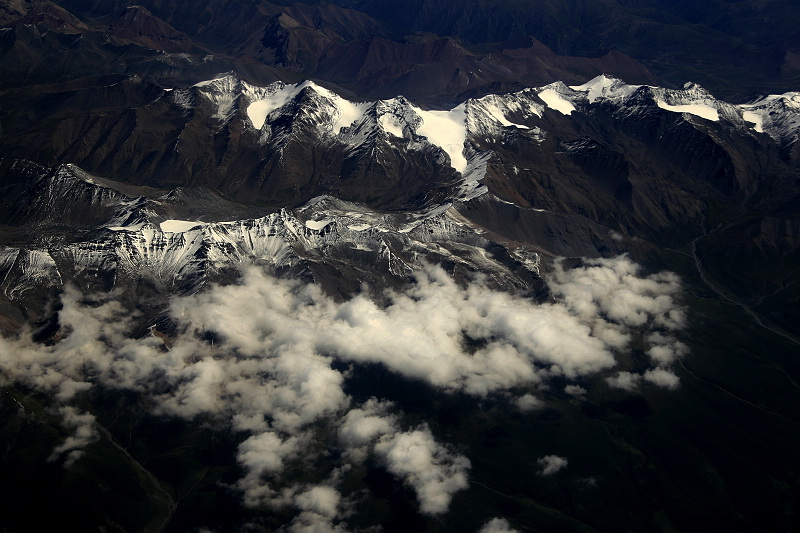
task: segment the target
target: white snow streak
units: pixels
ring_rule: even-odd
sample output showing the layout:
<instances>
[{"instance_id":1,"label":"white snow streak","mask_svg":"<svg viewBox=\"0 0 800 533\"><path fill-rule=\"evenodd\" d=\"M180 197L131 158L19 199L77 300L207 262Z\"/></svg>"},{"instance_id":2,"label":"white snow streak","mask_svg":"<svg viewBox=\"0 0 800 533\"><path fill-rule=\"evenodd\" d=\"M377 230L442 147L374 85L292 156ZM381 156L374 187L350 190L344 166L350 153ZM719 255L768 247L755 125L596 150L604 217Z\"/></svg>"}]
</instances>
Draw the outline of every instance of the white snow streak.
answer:
<instances>
[{"instance_id":1,"label":"white snow streak","mask_svg":"<svg viewBox=\"0 0 800 533\"><path fill-rule=\"evenodd\" d=\"M543 102L544 101L547 106L565 115L571 114L575 109L574 105L570 102L562 97L559 93L551 89L546 89L537 94Z\"/></svg>"},{"instance_id":2,"label":"white snow streak","mask_svg":"<svg viewBox=\"0 0 800 533\"><path fill-rule=\"evenodd\" d=\"M719 121L719 116L717 110L711 106L703 104L692 104L670 105L663 101L659 100L657 102L658 107L672 112L692 114L701 118L712 121Z\"/></svg>"},{"instance_id":3,"label":"white snow streak","mask_svg":"<svg viewBox=\"0 0 800 533\"><path fill-rule=\"evenodd\" d=\"M159 225L162 232L169 233L182 233L206 224L204 222L196 221L187 221L170 219L162 222Z\"/></svg>"}]
</instances>

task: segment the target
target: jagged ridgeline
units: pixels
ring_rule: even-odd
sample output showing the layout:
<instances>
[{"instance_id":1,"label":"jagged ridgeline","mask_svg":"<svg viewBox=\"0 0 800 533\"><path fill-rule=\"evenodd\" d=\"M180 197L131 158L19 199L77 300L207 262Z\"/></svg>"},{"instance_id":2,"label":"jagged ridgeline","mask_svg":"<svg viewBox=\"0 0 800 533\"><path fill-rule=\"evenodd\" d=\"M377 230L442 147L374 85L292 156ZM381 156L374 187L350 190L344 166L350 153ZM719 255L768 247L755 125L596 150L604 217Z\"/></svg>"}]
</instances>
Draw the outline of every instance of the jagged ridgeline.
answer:
<instances>
[{"instance_id":1,"label":"jagged ridgeline","mask_svg":"<svg viewBox=\"0 0 800 533\"><path fill-rule=\"evenodd\" d=\"M420 229L430 225L462 229L485 250L492 242L554 256L605 256L626 251L643 260L665 247L678 247L715 229L704 242L727 239L723 246L709 249L709 268L724 257L726 283L746 273L756 257L771 266L767 290L731 285L737 294L756 300L787 284L793 273L780 263L796 251L796 221L787 215L797 203L797 141L800 105L798 93L762 97L747 105L731 105L690 84L680 90L631 85L604 75L572 88L561 83L468 100L449 110L424 109L403 98L355 103L311 82L255 86L229 74L186 88L162 88L134 77L97 87L30 95L27 102L5 112L3 178L4 270L6 293L13 300L26 275L55 281L59 276L35 274L40 270L81 273L101 268L106 290L118 272L152 272L159 286L192 291L232 261L265 262L281 268L295 268L310 249L353 249L340 265L371 252L372 273L341 275L350 291L361 282L398 276ZM165 234L159 224L175 218L195 221ZM479 262L449 250L450 260L482 271ZM14 160L31 159L42 164L75 163L50 170ZM244 240L244 233L272 238L273 244ZM730 273L730 258L739 258L740 272ZM441 259L430 247L416 256ZM91 103L91 111L76 115L71 111ZM458 242L448 229L441 242ZM39 116L33 121L20 120L34 110ZM34 234L24 229L33 225L42 229ZM40 268L21 268L32 261Z\"/></svg>"},{"instance_id":2,"label":"jagged ridgeline","mask_svg":"<svg viewBox=\"0 0 800 533\"><path fill-rule=\"evenodd\" d=\"M548 181L575 182L577 174L585 174L622 200L643 174L654 173L664 181L675 182L673 175L706 182L727 197L757 186L761 171L747 167L751 150L771 137L781 161L796 160L796 94L768 97L748 105L735 106L717 100L697 86L676 90L628 85L604 76L572 89L562 84L469 100L450 110L424 110L401 97L377 102L352 102L312 83L258 87L228 75L184 89L159 87L135 77L115 80L107 85L29 94L3 108L4 133L0 148L7 157L31 159L49 167L67 161L95 174L132 184L168 188L179 186L206 187L240 201L277 207L298 204L323 193L385 209L419 208L457 196L469 196L481 181L502 197L523 207L547 207L562 200L535 185ZM493 175L504 175L507 179L491 180Z\"/></svg>"}]
</instances>

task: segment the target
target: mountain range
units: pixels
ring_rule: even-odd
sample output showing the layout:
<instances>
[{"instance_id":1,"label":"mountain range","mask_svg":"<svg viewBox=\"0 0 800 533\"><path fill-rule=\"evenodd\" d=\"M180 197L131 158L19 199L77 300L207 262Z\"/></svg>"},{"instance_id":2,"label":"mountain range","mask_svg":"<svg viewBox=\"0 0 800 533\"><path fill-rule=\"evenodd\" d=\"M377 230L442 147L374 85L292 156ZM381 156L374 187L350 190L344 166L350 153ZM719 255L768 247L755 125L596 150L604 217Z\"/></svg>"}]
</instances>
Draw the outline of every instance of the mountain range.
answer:
<instances>
[{"instance_id":1,"label":"mountain range","mask_svg":"<svg viewBox=\"0 0 800 533\"><path fill-rule=\"evenodd\" d=\"M274 3L239 0L113 2L5 0L0 2L0 399L2 436L0 522L7 531L32 531L64 524L83 530L166 531L761 531L795 529L800 515L798 344L800 340L800 121L798 9L792 2L527 1Z\"/></svg>"}]
</instances>

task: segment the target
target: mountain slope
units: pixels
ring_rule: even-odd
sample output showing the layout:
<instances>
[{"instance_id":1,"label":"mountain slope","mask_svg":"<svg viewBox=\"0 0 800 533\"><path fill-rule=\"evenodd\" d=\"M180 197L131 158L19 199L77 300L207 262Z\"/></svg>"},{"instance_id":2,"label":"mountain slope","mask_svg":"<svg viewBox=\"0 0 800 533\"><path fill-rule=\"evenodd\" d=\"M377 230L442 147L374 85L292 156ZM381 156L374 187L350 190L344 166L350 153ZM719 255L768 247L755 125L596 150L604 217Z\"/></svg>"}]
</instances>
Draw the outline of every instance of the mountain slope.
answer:
<instances>
[{"instance_id":1,"label":"mountain slope","mask_svg":"<svg viewBox=\"0 0 800 533\"><path fill-rule=\"evenodd\" d=\"M280 207L297 206L325 194L388 212L422 212L448 205L499 240L532 244L549 256L599 256L632 245L636 257L648 258L659 248L682 248L693 238L698 253L709 256L702 269L748 305L761 305L772 300L777 291L794 286L794 271L782 265L797 254L794 209L800 195L796 156L798 111L796 94L773 95L739 107L719 100L695 84L680 90L630 85L605 75L572 88L561 83L469 100L450 110L423 110L402 97L374 102L351 102L311 82L289 85L279 82L262 88L229 74L185 89L163 89L134 78L102 88L35 97L26 109L47 111L40 119L29 112L29 123L51 123L53 129L10 130L2 142L7 154L36 156L44 165L73 160L93 173L107 173L132 184L163 189L177 186L206 187L239 201ZM766 281L760 289L740 284L754 259L765 265ZM73 112L90 102L98 111L77 121ZM784 327L792 328L793 313L776 315ZM25 124L19 107L9 118L12 124ZM47 213L33 209L28 218L47 221ZM726 244L722 262L715 242L722 235ZM743 272L734 275L727 265L731 262L743 265ZM11 219L21 200L8 199ZM116 108L121 98L137 107ZM21 204L35 206L43 201L32 199Z\"/></svg>"},{"instance_id":2,"label":"mountain slope","mask_svg":"<svg viewBox=\"0 0 800 533\"><path fill-rule=\"evenodd\" d=\"M795 90L796 17L792 2L529 1L346 1L274 4L258 0L75 1L0 0L0 472L0 530L169 531L480 531L786 531L797 523L800 461L800 328L800 96Z\"/></svg>"}]
</instances>

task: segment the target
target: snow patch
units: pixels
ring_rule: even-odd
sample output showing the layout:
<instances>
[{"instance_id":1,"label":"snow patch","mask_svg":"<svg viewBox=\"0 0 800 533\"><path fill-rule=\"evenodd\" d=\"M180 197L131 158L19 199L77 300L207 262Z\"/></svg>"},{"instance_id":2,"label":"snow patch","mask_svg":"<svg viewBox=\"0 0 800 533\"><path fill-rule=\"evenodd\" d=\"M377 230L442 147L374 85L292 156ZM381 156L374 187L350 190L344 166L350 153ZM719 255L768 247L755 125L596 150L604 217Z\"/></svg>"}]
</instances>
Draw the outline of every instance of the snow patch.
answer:
<instances>
[{"instance_id":1,"label":"snow patch","mask_svg":"<svg viewBox=\"0 0 800 533\"><path fill-rule=\"evenodd\" d=\"M750 104L738 106L742 113L742 118L746 121L754 124L754 128L757 132L766 133L782 144L796 142L800 128L800 92L789 92L781 95L768 95Z\"/></svg>"},{"instance_id":2,"label":"snow patch","mask_svg":"<svg viewBox=\"0 0 800 533\"><path fill-rule=\"evenodd\" d=\"M429 142L442 148L450 157L452 167L459 172L463 172L467 165L467 160L463 154L466 137L466 116L465 105L463 103L449 111L425 111L412 106L413 110L423 121L416 131L417 135L426 136Z\"/></svg>"},{"instance_id":3,"label":"snow patch","mask_svg":"<svg viewBox=\"0 0 800 533\"><path fill-rule=\"evenodd\" d=\"M263 126L267 117L271 112L284 106L296 96L308 83L292 85L275 84L276 88L275 92L263 99L252 102L247 108L246 112L251 122L255 128L260 130Z\"/></svg>"},{"instance_id":4,"label":"snow patch","mask_svg":"<svg viewBox=\"0 0 800 533\"><path fill-rule=\"evenodd\" d=\"M326 89L309 82L314 90L326 97L332 102L338 111L336 119L332 126L333 133L338 135L342 129L350 126L362 117L371 104L368 102L351 102L332 92Z\"/></svg>"},{"instance_id":5,"label":"snow patch","mask_svg":"<svg viewBox=\"0 0 800 533\"><path fill-rule=\"evenodd\" d=\"M369 224L362 224L360 225L348 225L347 228L353 231L360 232L364 231L371 228L373 226Z\"/></svg>"},{"instance_id":6,"label":"snow patch","mask_svg":"<svg viewBox=\"0 0 800 533\"><path fill-rule=\"evenodd\" d=\"M394 115L389 113L385 113L378 118L378 122L381 128L386 132L398 138L403 138L403 122L399 118Z\"/></svg>"},{"instance_id":7,"label":"snow patch","mask_svg":"<svg viewBox=\"0 0 800 533\"><path fill-rule=\"evenodd\" d=\"M712 121L719 121L719 116L716 108L709 105L696 103L690 104L671 105L659 99L657 102L658 107L673 112L690 114Z\"/></svg>"},{"instance_id":8,"label":"snow patch","mask_svg":"<svg viewBox=\"0 0 800 533\"><path fill-rule=\"evenodd\" d=\"M267 87L266 95L260 93L255 86L250 88L256 99L248 105L246 112L255 129L261 129L270 113L283 107L296 97L302 90L308 87L313 89L317 93L327 99L337 110L336 117L332 125L333 134L338 134L342 129L351 125L361 117L368 108L370 104L366 102L351 102L328 90L308 80L298 84L288 85L279 82Z\"/></svg>"},{"instance_id":9,"label":"snow patch","mask_svg":"<svg viewBox=\"0 0 800 533\"><path fill-rule=\"evenodd\" d=\"M334 221L332 220L326 219L324 220L318 220L320 221L310 220L306 221L305 224L306 228L316 231L321 230Z\"/></svg>"},{"instance_id":10,"label":"snow patch","mask_svg":"<svg viewBox=\"0 0 800 533\"><path fill-rule=\"evenodd\" d=\"M747 122L753 123L753 127L757 132L762 133L764 132L763 123L763 118L758 114L752 111L744 110L742 114L743 119Z\"/></svg>"},{"instance_id":11,"label":"snow patch","mask_svg":"<svg viewBox=\"0 0 800 533\"><path fill-rule=\"evenodd\" d=\"M576 110L573 104L564 98L558 93L552 89L546 89L538 93L539 98L549 107L565 115L569 115Z\"/></svg>"},{"instance_id":12,"label":"snow patch","mask_svg":"<svg viewBox=\"0 0 800 533\"><path fill-rule=\"evenodd\" d=\"M487 103L485 106L486 111L496 120L501 124L506 127L514 127L520 129L531 129L524 125L513 123L507 120L502 111L499 107L493 104Z\"/></svg>"},{"instance_id":13,"label":"snow patch","mask_svg":"<svg viewBox=\"0 0 800 533\"><path fill-rule=\"evenodd\" d=\"M136 224L128 226L107 226L104 228L115 232L122 231L131 231L133 232L138 231L146 224L142 223L140 224Z\"/></svg>"},{"instance_id":14,"label":"snow patch","mask_svg":"<svg viewBox=\"0 0 800 533\"><path fill-rule=\"evenodd\" d=\"M215 79L205 80L197 83L192 86L200 88L204 87L209 86L216 82L218 78L213 78Z\"/></svg>"},{"instance_id":15,"label":"snow patch","mask_svg":"<svg viewBox=\"0 0 800 533\"><path fill-rule=\"evenodd\" d=\"M171 219L160 223L160 228L163 233L182 233L198 227L206 224L204 222L196 221L187 221ZM120 228L123 229L130 229L128 228Z\"/></svg>"},{"instance_id":16,"label":"snow patch","mask_svg":"<svg viewBox=\"0 0 800 533\"><path fill-rule=\"evenodd\" d=\"M624 99L634 93L640 86L636 85L628 85L620 80L602 74L579 86L570 86L571 89L580 92L586 92L590 104L595 102L598 98L605 98L616 97Z\"/></svg>"}]
</instances>

